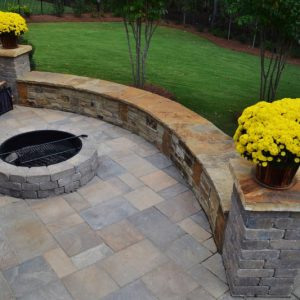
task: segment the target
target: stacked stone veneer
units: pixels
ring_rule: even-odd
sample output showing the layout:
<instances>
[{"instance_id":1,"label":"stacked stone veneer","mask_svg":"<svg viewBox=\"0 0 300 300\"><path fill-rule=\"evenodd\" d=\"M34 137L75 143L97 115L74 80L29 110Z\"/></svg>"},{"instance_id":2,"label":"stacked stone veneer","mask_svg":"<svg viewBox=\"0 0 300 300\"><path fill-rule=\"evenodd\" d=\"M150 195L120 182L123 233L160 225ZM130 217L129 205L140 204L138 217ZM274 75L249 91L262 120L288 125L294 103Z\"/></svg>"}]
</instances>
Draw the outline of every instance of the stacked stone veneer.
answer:
<instances>
[{"instance_id":1,"label":"stacked stone veneer","mask_svg":"<svg viewBox=\"0 0 300 300\"><path fill-rule=\"evenodd\" d=\"M44 198L74 191L86 184L95 176L98 165L98 156L97 151L90 141L83 141L83 146L80 152L72 158L66 161L46 167L35 167L31 168L23 167L17 167L0 160L0 193L14 197L28 199Z\"/></svg>"},{"instance_id":2,"label":"stacked stone veneer","mask_svg":"<svg viewBox=\"0 0 300 300\"><path fill-rule=\"evenodd\" d=\"M153 143L167 156L173 161L192 187L201 205L204 209L209 219L217 245L221 248L226 219L230 206L230 199L233 183L228 166L229 158L236 156L232 140L210 122L179 104L170 100L148 92L119 84L95 79L68 75L40 72L31 72L18 79L19 104L28 106L55 109L86 115L101 119L127 129Z\"/></svg>"},{"instance_id":3,"label":"stacked stone veneer","mask_svg":"<svg viewBox=\"0 0 300 300\"><path fill-rule=\"evenodd\" d=\"M3 80L7 82L8 86L12 88L13 94L16 98L17 96L16 79L21 76L30 71L29 53L32 49L32 47L27 45L21 45L15 49L4 49L0 46L0 81Z\"/></svg>"},{"instance_id":4,"label":"stacked stone veneer","mask_svg":"<svg viewBox=\"0 0 300 300\"><path fill-rule=\"evenodd\" d=\"M223 257L231 292L234 296L251 296L280 297L289 296L292 291L295 277L300 266L300 214L299 210L300 198L300 183L288 191L273 191L260 187L253 179L250 171L251 167L240 160L232 162L235 184L232 196L232 207L228 219L223 250Z\"/></svg>"}]
</instances>

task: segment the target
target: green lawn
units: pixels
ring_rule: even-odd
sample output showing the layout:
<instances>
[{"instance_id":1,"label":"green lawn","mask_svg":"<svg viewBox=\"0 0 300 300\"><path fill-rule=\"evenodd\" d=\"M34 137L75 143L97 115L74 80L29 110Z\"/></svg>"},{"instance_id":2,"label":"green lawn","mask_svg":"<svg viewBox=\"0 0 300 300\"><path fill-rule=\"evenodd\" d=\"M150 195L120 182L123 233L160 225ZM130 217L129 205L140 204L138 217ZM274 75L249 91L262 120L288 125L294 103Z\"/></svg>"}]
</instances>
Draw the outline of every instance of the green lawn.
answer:
<instances>
[{"instance_id":1,"label":"green lawn","mask_svg":"<svg viewBox=\"0 0 300 300\"><path fill-rule=\"evenodd\" d=\"M32 14L40 14L42 13L41 9L43 8L43 13L46 14L52 14L53 12L53 5L54 4L43 1L42 4L42 8L41 5L41 1L39 0L19 0L20 5L29 7ZM18 0L0 0L0 10L6 11L9 7L18 5ZM66 6L65 8L65 12L68 13L72 13L72 9L71 8Z\"/></svg>"},{"instance_id":2,"label":"green lawn","mask_svg":"<svg viewBox=\"0 0 300 300\"><path fill-rule=\"evenodd\" d=\"M159 28L154 37L149 56L148 71L149 82L159 85L169 90L176 96L178 101L203 116L210 120L228 134L232 135L235 128L235 115L258 100L259 78L259 58L254 56L221 48L204 39L187 32L166 28ZM30 32L26 35L37 47L36 53L37 69L43 71L59 72L99 78L127 84L131 84L131 74L124 30L121 23L57 23L55 24L30 24ZM300 66L288 65L284 73L277 98L300 96Z\"/></svg>"}]
</instances>

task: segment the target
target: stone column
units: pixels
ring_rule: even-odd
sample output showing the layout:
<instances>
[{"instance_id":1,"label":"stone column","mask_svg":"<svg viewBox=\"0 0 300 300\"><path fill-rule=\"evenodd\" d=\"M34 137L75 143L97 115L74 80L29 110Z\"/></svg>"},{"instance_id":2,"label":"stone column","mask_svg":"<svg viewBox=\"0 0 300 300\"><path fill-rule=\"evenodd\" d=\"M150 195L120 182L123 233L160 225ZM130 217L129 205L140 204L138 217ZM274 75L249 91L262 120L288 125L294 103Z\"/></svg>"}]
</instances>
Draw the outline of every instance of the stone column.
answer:
<instances>
[{"instance_id":1,"label":"stone column","mask_svg":"<svg viewBox=\"0 0 300 300\"><path fill-rule=\"evenodd\" d=\"M300 266L300 175L298 171L297 183L290 190L277 191L264 188L257 184L253 178L252 169L252 164L243 159L233 159L230 164L232 174L234 178L234 185L232 197L232 205L229 215L223 248L223 258L232 296L287 297L291 294L297 271Z\"/></svg>"},{"instance_id":2,"label":"stone column","mask_svg":"<svg viewBox=\"0 0 300 300\"><path fill-rule=\"evenodd\" d=\"M21 76L30 71L29 53L32 49L32 47L28 45L19 45L19 47L15 49L4 49L0 46L0 81L6 81L7 85L11 87L16 101L18 96L17 92L16 83L16 79Z\"/></svg>"}]
</instances>

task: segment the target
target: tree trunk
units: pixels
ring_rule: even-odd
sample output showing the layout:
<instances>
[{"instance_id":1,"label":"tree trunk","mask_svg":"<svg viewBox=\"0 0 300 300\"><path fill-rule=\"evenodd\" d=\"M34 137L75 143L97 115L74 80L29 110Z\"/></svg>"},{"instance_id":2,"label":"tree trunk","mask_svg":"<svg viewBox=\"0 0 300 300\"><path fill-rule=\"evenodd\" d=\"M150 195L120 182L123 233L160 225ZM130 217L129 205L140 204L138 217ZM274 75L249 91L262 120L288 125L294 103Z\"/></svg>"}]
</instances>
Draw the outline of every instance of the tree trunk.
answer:
<instances>
[{"instance_id":1,"label":"tree trunk","mask_svg":"<svg viewBox=\"0 0 300 300\"><path fill-rule=\"evenodd\" d=\"M227 39L230 40L231 34L232 19L232 17L231 15L229 21L228 32Z\"/></svg>"},{"instance_id":2,"label":"tree trunk","mask_svg":"<svg viewBox=\"0 0 300 300\"><path fill-rule=\"evenodd\" d=\"M255 46L257 34L258 24L256 21L254 36L253 35L252 48L256 47Z\"/></svg>"},{"instance_id":3,"label":"tree trunk","mask_svg":"<svg viewBox=\"0 0 300 300\"><path fill-rule=\"evenodd\" d=\"M136 83L136 87L142 87L141 76L141 46L142 26L142 20L140 19L139 18L136 22L136 30L137 34L136 39Z\"/></svg>"},{"instance_id":4,"label":"tree trunk","mask_svg":"<svg viewBox=\"0 0 300 300\"><path fill-rule=\"evenodd\" d=\"M282 73L285 67L288 55L289 52L292 46L292 43L280 40L279 40L274 48L273 48L271 56L268 63L266 63L266 46L265 48L266 40L266 34L264 30L261 30L260 34L261 36L260 46L261 64L261 73L260 96L260 100L271 102L276 99L276 93L278 88Z\"/></svg>"},{"instance_id":5,"label":"tree trunk","mask_svg":"<svg viewBox=\"0 0 300 300\"><path fill-rule=\"evenodd\" d=\"M216 19L218 10L218 0L214 0L213 13L211 21L211 26L212 28L215 24Z\"/></svg>"}]
</instances>

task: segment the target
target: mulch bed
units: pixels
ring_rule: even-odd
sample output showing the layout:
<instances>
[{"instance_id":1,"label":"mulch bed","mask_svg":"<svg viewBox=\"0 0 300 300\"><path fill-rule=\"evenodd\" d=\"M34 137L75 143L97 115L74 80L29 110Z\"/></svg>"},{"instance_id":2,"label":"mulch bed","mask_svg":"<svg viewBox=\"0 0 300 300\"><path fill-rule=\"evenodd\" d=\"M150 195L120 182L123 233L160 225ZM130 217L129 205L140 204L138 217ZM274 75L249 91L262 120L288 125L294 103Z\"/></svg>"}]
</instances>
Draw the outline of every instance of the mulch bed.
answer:
<instances>
[{"instance_id":1,"label":"mulch bed","mask_svg":"<svg viewBox=\"0 0 300 300\"><path fill-rule=\"evenodd\" d=\"M84 14L80 17L76 17L72 14L66 14L62 17L58 17L53 15L33 15L29 18L27 20L28 23L42 23L63 22L121 22L123 18L114 17L110 14L106 14L105 17L99 16L101 17L94 17L90 15L92 14Z\"/></svg>"}]
</instances>

